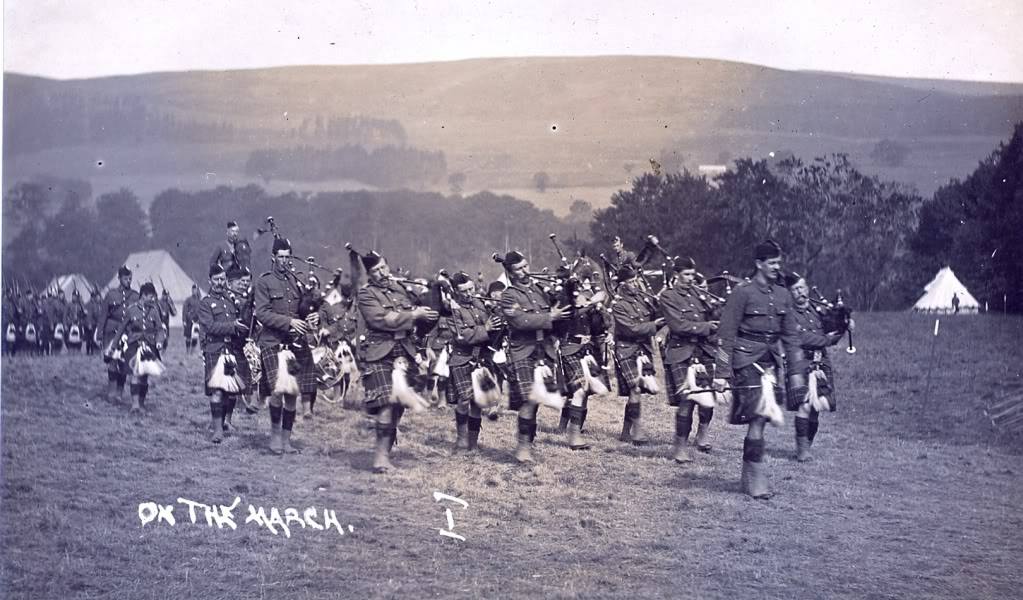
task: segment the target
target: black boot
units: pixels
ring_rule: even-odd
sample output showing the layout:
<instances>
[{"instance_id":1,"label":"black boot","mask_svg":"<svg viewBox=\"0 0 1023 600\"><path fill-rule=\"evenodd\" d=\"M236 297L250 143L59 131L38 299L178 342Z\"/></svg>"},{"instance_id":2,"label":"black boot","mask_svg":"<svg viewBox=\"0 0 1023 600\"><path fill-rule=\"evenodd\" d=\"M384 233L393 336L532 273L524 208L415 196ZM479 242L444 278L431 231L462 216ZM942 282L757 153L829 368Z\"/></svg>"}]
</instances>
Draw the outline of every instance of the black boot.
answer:
<instances>
[{"instance_id":1,"label":"black boot","mask_svg":"<svg viewBox=\"0 0 1023 600\"><path fill-rule=\"evenodd\" d=\"M702 406L698 408L698 425L697 434L694 442L698 450L705 453L710 451L712 447L708 440L709 429L713 416L713 408L705 407Z\"/></svg>"},{"instance_id":2,"label":"black boot","mask_svg":"<svg viewBox=\"0 0 1023 600\"><path fill-rule=\"evenodd\" d=\"M818 431L819 423L818 417L819 413L816 411L812 411L808 422L807 435L809 445L813 444L816 435Z\"/></svg>"},{"instance_id":3,"label":"black boot","mask_svg":"<svg viewBox=\"0 0 1023 600\"><path fill-rule=\"evenodd\" d=\"M810 451L810 442L808 438L809 420L806 418L796 417L795 422L795 431L797 451L797 462L808 462L812 460L812 455Z\"/></svg>"},{"instance_id":4,"label":"black boot","mask_svg":"<svg viewBox=\"0 0 1023 600\"><path fill-rule=\"evenodd\" d=\"M770 499L773 495L769 488L766 467L763 458L765 443L763 439L753 440L744 438L742 479L743 483L743 491L755 499Z\"/></svg>"},{"instance_id":5,"label":"black boot","mask_svg":"<svg viewBox=\"0 0 1023 600\"><path fill-rule=\"evenodd\" d=\"M590 445L583 440L581 435L582 415L582 408L573 407L570 416L570 421L568 425L568 443L571 450L585 450L590 448Z\"/></svg>"},{"instance_id":6,"label":"black boot","mask_svg":"<svg viewBox=\"0 0 1023 600\"><path fill-rule=\"evenodd\" d=\"M471 453L478 450L478 442L481 430L482 417L475 417L469 416L467 426L467 451Z\"/></svg>"},{"instance_id":7,"label":"black boot","mask_svg":"<svg viewBox=\"0 0 1023 600\"><path fill-rule=\"evenodd\" d=\"M672 458L676 463L683 463L692 462L692 458L688 451L688 438L692 423L692 415L682 411L676 412L676 428L675 439L673 447Z\"/></svg>"},{"instance_id":8,"label":"black boot","mask_svg":"<svg viewBox=\"0 0 1023 600\"><path fill-rule=\"evenodd\" d=\"M468 449L468 422L469 418L467 414L456 411L455 413L456 429L456 442L454 450L455 452Z\"/></svg>"},{"instance_id":9,"label":"black boot","mask_svg":"<svg viewBox=\"0 0 1023 600\"><path fill-rule=\"evenodd\" d=\"M571 420L571 407L567 402L563 407L561 412L559 424L557 429L558 433L565 433L569 424Z\"/></svg>"}]
</instances>

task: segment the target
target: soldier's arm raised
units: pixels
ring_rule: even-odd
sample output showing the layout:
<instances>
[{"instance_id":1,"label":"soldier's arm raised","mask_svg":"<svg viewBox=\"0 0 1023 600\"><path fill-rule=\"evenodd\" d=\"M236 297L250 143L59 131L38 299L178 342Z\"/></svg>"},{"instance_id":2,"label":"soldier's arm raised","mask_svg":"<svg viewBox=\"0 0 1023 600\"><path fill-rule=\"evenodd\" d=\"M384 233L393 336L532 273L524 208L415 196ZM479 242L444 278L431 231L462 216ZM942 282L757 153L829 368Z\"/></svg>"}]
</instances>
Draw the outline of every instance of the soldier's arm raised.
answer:
<instances>
[{"instance_id":1,"label":"soldier's arm raised","mask_svg":"<svg viewBox=\"0 0 1023 600\"><path fill-rule=\"evenodd\" d=\"M476 325L474 321L466 318L467 310L455 310L453 316L457 340L464 345L478 345L489 341L489 333L486 328L486 324Z\"/></svg>"},{"instance_id":2,"label":"soldier's arm raised","mask_svg":"<svg viewBox=\"0 0 1023 600\"><path fill-rule=\"evenodd\" d=\"M509 325L513 329L523 331L550 330L553 326L553 318L549 311L530 313L525 311L519 301L522 294L510 288L502 292L500 305L502 314Z\"/></svg>"},{"instance_id":3,"label":"soldier's arm raised","mask_svg":"<svg viewBox=\"0 0 1023 600\"><path fill-rule=\"evenodd\" d=\"M620 301L615 303L612 308L612 312L615 318L616 329L616 333L621 332L630 337L636 338L654 336L657 331L657 323L653 321L642 321L635 318L630 314L624 302Z\"/></svg>"},{"instance_id":4,"label":"soldier's arm raised","mask_svg":"<svg viewBox=\"0 0 1023 600\"><path fill-rule=\"evenodd\" d=\"M415 311L409 310L399 311L391 310L385 307L370 288L366 287L359 290L357 298L359 310L367 326L372 329L386 331L405 331L413 329L415 325Z\"/></svg>"}]
</instances>

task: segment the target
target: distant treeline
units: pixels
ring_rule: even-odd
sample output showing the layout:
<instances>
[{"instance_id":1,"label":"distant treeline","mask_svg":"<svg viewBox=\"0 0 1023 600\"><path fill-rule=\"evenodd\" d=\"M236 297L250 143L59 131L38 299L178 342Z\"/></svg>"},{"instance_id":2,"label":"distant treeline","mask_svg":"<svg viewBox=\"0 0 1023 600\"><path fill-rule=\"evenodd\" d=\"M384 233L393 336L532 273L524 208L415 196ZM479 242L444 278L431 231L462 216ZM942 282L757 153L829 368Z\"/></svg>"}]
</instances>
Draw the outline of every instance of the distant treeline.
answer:
<instances>
[{"instance_id":1,"label":"distant treeline","mask_svg":"<svg viewBox=\"0 0 1023 600\"><path fill-rule=\"evenodd\" d=\"M1001 310L1004 296L1009 312L1023 312L1019 291L1023 285L1023 125L1019 123L1008 143L1000 146L964 181L953 180L926 201L910 187L861 174L845 155L822 157L806 163L794 158L773 162L740 159L714 182L686 171L664 175L646 174L634 179L632 189L616 193L609 208L595 212L591 250L605 249L616 234L630 247L641 248L648 234L657 234L661 246L673 254L693 256L705 274L725 270L743 275L751 273L753 246L767 237L777 240L785 250L787 267L801 273L831 297L841 288L845 301L859 309L901 309L911 305L922 293L922 288L942 266L949 264L982 305L986 300L992 310Z\"/></svg>"},{"instance_id":2,"label":"distant treeline","mask_svg":"<svg viewBox=\"0 0 1023 600\"><path fill-rule=\"evenodd\" d=\"M443 151L432 152L409 147L383 146L371 151L353 144L332 148L319 148L311 146L303 146L281 149L271 149L252 151L245 165L245 174L261 178L266 182L276 179L307 181L320 181L336 179L350 179L379 187L396 187L437 183L443 181L447 174L446 160Z\"/></svg>"},{"instance_id":3,"label":"distant treeline","mask_svg":"<svg viewBox=\"0 0 1023 600\"><path fill-rule=\"evenodd\" d=\"M27 82L19 81L18 93L5 96L4 145L8 152L20 153L36 151L51 147L93 143L97 144L163 142L192 143L237 143L296 142L330 144L354 144L372 148L387 145L403 146L408 138L400 121L356 116L312 116L285 118L266 126L243 127L223 120L211 121L200 116L191 116L186 108L177 113L152 109L140 96L126 95L113 96L79 93L68 90L58 93L46 93Z\"/></svg>"},{"instance_id":4,"label":"distant treeline","mask_svg":"<svg viewBox=\"0 0 1023 600\"><path fill-rule=\"evenodd\" d=\"M518 247L539 265L557 265L558 256L547 235L555 232L569 245L576 234L586 234L585 227L568 224L549 211L541 211L529 202L487 193L464 197L406 191L268 195L259 185L239 188L222 187L193 193L172 189L160 193L151 204L148 222L135 195L128 189L98 197L95 209L85 207L78 196L67 196L54 216L20 215L25 225L4 250L3 260L5 280L40 288L56 274L79 272L104 285L129 252L153 248L167 249L193 279L205 283L209 258L215 245L224 239L227 220L238 221L245 236L252 236L271 214L284 235L291 239L297 257L315 256L320 264L348 269L346 241L363 251L375 249L387 256L393 265L403 267L415 274L428 275L442 268L485 272L489 279L498 276L500 268L489 255ZM267 269L272 235L266 234L253 242L253 269L258 273ZM4 205L26 206L17 200L25 194L38 201L45 189L35 184L25 184L9 189Z\"/></svg>"}]
</instances>

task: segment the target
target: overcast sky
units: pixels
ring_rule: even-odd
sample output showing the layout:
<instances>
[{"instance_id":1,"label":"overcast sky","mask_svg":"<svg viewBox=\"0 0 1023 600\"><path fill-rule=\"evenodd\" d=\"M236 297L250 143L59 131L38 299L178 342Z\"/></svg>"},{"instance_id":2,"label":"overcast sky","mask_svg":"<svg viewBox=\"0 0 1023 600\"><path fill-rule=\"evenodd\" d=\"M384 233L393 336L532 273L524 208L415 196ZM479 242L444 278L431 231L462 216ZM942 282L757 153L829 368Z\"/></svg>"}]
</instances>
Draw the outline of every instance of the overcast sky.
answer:
<instances>
[{"instance_id":1,"label":"overcast sky","mask_svg":"<svg viewBox=\"0 0 1023 600\"><path fill-rule=\"evenodd\" d=\"M687 1L595 0L568 2L521 0L502 2L424 1L420 2L269 0L4 0L4 70L61 78L200 69L224 69L306 64L358 64L418 62L506 56L658 55L721 58L787 69L809 69L914 77L1023 82L1023 0L962 1L759 1L751 0Z\"/></svg>"}]
</instances>

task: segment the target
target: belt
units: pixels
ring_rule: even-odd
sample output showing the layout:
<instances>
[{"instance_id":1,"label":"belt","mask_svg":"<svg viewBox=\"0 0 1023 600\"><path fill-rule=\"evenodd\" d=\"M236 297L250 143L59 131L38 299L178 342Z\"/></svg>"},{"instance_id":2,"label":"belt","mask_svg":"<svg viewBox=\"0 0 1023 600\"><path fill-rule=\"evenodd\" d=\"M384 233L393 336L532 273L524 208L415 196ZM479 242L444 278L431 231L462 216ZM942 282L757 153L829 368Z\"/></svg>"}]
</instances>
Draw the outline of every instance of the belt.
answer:
<instances>
[{"instance_id":1,"label":"belt","mask_svg":"<svg viewBox=\"0 0 1023 600\"><path fill-rule=\"evenodd\" d=\"M779 337L777 334L766 334L742 331L740 330L737 335L738 338L751 341L768 344L772 344L778 341Z\"/></svg>"}]
</instances>

